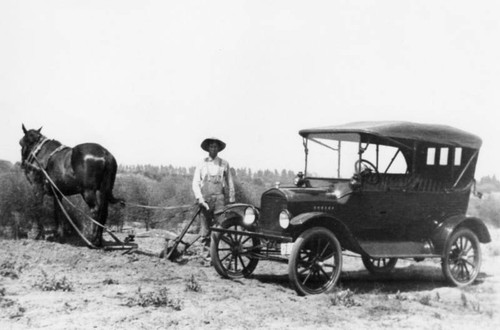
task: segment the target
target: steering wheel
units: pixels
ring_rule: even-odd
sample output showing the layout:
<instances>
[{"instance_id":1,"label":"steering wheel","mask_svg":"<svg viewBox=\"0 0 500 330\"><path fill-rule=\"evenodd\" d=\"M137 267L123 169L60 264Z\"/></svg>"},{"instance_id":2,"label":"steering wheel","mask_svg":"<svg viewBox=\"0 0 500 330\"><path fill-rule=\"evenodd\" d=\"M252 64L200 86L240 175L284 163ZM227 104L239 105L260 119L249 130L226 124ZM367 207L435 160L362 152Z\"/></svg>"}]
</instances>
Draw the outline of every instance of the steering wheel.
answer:
<instances>
[{"instance_id":1,"label":"steering wheel","mask_svg":"<svg viewBox=\"0 0 500 330\"><path fill-rule=\"evenodd\" d=\"M362 178L367 180L365 181L371 184L376 184L380 182L380 174L377 168L374 164L369 161L365 159L360 159L356 161L354 165L355 169L355 173L359 174ZM365 165L365 169L358 173L358 171L361 167L361 165ZM373 174L375 175L368 175L370 174L374 173Z\"/></svg>"}]
</instances>

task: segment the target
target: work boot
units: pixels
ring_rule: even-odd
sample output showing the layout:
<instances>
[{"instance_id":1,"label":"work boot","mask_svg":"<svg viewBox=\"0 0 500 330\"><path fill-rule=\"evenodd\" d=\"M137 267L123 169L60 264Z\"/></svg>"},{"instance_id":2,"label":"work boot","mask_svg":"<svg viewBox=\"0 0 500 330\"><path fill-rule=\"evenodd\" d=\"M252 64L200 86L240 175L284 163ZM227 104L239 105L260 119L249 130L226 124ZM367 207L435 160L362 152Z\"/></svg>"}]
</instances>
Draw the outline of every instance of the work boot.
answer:
<instances>
[{"instance_id":1,"label":"work boot","mask_svg":"<svg viewBox=\"0 0 500 330\"><path fill-rule=\"evenodd\" d=\"M207 236L202 236L201 238L201 242L204 246L209 247L210 247L210 241L211 243L210 236L211 235L205 235Z\"/></svg>"}]
</instances>

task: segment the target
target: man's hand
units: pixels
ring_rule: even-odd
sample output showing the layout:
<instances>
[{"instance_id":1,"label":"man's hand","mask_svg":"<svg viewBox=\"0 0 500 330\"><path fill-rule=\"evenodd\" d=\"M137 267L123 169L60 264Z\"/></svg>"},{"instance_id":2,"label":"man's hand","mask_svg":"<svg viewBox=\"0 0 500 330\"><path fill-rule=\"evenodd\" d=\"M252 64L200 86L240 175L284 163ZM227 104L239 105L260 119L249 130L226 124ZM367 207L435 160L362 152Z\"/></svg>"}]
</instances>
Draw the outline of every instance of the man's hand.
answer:
<instances>
[{"instance_id":1,"label":"man's hand","mask_svg":"<svg viewBox=\"0 0 500 330\"><path fill-rule=\"evenodd\" d=\"M204 208L208 211L209 210L209 206L206 202L203 202L199 203L200 206Z\"/></svg>"}]
</instances>

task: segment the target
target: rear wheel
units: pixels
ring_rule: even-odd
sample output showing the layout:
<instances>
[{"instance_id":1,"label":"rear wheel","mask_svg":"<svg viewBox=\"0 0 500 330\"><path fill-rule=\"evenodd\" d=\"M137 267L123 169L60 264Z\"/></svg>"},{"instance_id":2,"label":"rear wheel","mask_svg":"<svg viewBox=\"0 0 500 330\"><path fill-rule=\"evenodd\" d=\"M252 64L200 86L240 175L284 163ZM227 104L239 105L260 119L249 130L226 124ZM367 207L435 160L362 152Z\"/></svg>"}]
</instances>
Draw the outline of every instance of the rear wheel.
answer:
<instances>
[{"instance_id":1,"label":"rear wheel","mask_svg":"<svg viewBox=\"0 0 500 330\"><path fill-rule=\"evenodd\" d=\"M362 261L365 267L370 273L375 274L385 274L391 272L394 268L396 264L398 259L396 258L372 258L364 256L363 255L362 260Z\"/></svg>"},{"instance_id":2,"label":"rear wheel","mask_svg":"<svg viewBox=\"0 0 500 330\"><path fill-rule=\"evenodd\" d=\"M294 243L291 256L289 262L289 275L290 283L299 295L316 294L327 292L333 289L340 276L342 265L342 254L340 244L334 234L328 229L321 227L316 227L307 230L300 235Z\"/></svg>"},{"instance_id":3,"label":"rear wheel","mask_svg":"<svg viewBox=\"0 0 500 330\"><path fill-rule=\"evenodd\" d=\"M474 282L479 273L482 259L479 241L476 235L469 228L462 228L455 231L446 243L445 248L445 253L442 259L442 270L445 277L450 284L457 286L464 286Z\"/></svg>"},{"instance_id":4,"label":"rear wheel","mask_svg":"<svg viewBox=\"0 0 500 330\"><path fill-rule=\"evenodd\" d=\"M222 228L241 232L235 233L213 232L211 239L211 256L213 265L217 272L225 278L237 279L251 275L257 266L259 260L251 254L260 252L260 240L246 235L243 232L250 232L242 226L238 217L224 221L221 225Z\"/></svg>"}]
</instances>

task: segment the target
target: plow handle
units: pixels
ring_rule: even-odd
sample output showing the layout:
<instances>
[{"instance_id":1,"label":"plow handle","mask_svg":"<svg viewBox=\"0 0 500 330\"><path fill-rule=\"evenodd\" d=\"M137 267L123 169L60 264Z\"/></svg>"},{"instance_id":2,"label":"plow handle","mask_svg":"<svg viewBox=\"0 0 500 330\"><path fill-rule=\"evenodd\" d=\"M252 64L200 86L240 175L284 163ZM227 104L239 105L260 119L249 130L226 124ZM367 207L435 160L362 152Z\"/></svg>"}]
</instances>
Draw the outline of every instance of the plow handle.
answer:
<instances>
[{"instance_id":1,"label":"plow handle","mask_svg":"<svg viewBox=\"0 0 500 330\"><path fill-rule=\"evenodd\" d=\"M183 229L180 235L178 236L174 239L174 243L167 255L166 259L170 260L170 258L172 254L177 248L179 244L191 226L198 215L200 214L201 210L201 206L199 206L197 211L190 221Z\"/></svg>"}]
</instances>

